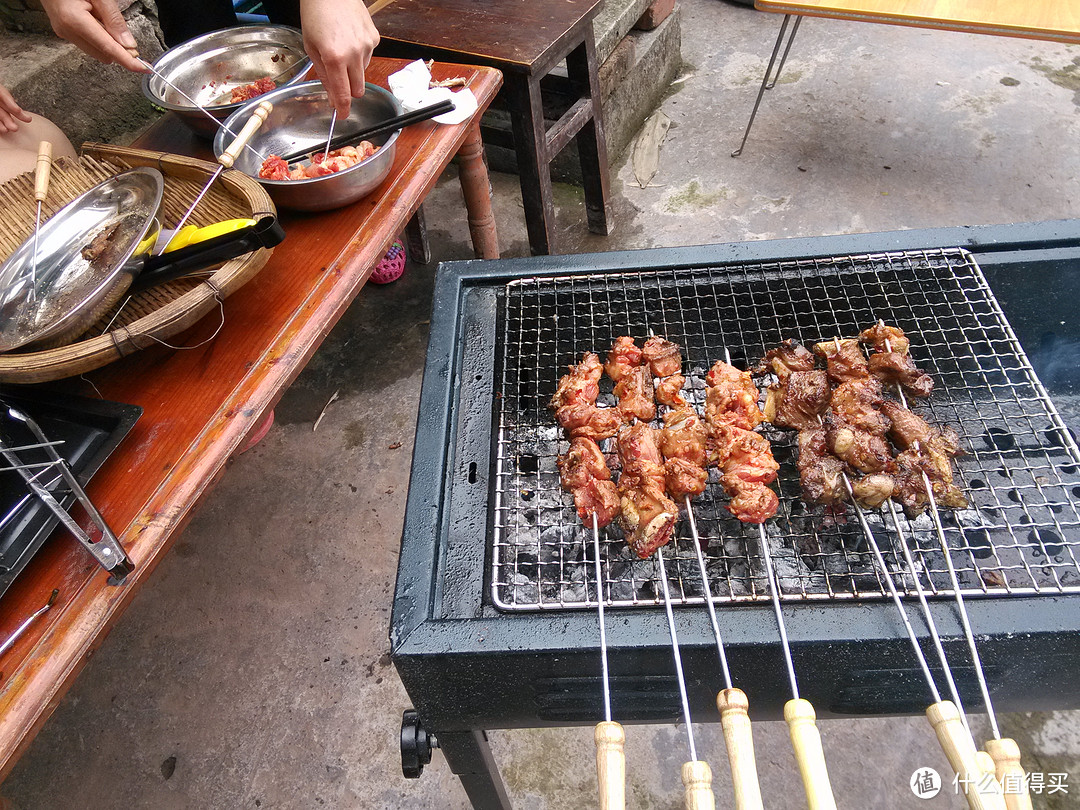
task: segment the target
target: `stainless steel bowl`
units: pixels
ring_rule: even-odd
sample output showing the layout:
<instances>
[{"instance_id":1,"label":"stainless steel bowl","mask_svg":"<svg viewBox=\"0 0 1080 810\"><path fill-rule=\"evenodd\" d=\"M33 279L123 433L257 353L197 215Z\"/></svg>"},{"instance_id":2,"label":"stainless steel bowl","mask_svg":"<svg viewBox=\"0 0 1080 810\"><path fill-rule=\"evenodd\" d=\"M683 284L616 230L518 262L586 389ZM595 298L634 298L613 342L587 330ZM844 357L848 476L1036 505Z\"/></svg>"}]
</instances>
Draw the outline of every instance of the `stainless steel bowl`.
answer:
<instances>
[{"instance_id":1,"label":"stainless steel bowl","mask_svg":"<svg viewBox=\"0 0 1080 810\"><path fill-rule=\"evenodd\" d=\"M215 31L187 41L165 52L153 66L161 76L149 74L143 78L143 92L152 103L178 114L199 135L212 139L220 127L168 83L173 85L200 105L205 106L219 121L223 121L246 102L210 104L224 95L226 102L232 89L266 77L273 78L279 87L294 85L301 81L312 64L304 51L301 31L288 26L274 25L246 25Z\"/></svg>"},{"instance_id":2,"label":"stainless steel bowl","mask_svg":"<svg viewBox=\"0 0 1080 810\"><path fill-rule=\"evenodd\" d=\"M317 211L334 209L361 199L377 187L387 176L393 163L396 142L400 129L370 140L379 148L374 154L348 169L322 177L303 180L276 181L261 179L258 174L262 161L249 149L243 150L234 167L258 180L278 206L305 211ZM303 149L321 150L327 139L332 111L325 90L319 81L282 88L254 99L227 119L226 127L238 133L260 101L269 100L275 107L249 143L255 151L265 156L286 154ZM335 124L335 136L373 126L402 113L400 102L386 89L367 83L364 97L352 100L350 115ZM215 156L220 156L232 140L224 131L218 131L213 144Z\"/></svg>"}]
</instances>

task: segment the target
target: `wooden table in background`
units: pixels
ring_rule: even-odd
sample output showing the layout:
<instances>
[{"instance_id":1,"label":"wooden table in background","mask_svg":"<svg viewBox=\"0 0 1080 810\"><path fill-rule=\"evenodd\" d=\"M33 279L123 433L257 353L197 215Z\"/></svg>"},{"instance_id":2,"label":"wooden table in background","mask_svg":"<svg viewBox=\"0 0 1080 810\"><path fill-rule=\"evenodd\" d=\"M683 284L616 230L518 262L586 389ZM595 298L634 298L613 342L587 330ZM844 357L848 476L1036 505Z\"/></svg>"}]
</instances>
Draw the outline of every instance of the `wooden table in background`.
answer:
<instances>
[{"instance_id":1,"label":"wooden table in background","mask_svg":"<svg viewBox=\"0 0 1080 810\"><path fill-rule=\"evenodd\" d=\"M500 72L490 68L436 63L434 78L465 76L481 107L469 122L451 127L425 122L404 130L398 139L394 167L382 186L363 200L345 208L318 214L279 212L287 236L259 273L225 301L223 326L214 312L172 341L178 345L206 344L185 352L155 346L86 375L103 398L143 406L143 416L86 488L137 567L122 586L107 585L107 575L77 541L62 531L55 532L0 601L0 640L6 639L25 618L45 604L53 588L59 589L59 599L0 660L0 778L5 777L140 587L145 583L199 502L224 471L225 463L252 429L269 413L365 283L375 265L406 225L453 157L458 156L475 249L485 259L499 256L478 123L502 83ZM166 115L134 144L138 148L209 157L209 145L196 139L173 115ZM404 64L400 60L375 59L367 80L386 87L386 77ZM62 392L96 395L88 383L69 379L46 387Z\"/></svg>"},{"instance_id":2,"label":"wooden table in background","mask_svg":"<svg viewBox=\"0 0 1080 810\"><path fill-rule=\"evenodd\" d=\"M760 10L787 14L826 17L928 28L937 28L975 33L1009 36L1074 43L1080 42L1080 4L1075 0L966 0L755 0L755 7Z\"/></svg>"}]
</instances>

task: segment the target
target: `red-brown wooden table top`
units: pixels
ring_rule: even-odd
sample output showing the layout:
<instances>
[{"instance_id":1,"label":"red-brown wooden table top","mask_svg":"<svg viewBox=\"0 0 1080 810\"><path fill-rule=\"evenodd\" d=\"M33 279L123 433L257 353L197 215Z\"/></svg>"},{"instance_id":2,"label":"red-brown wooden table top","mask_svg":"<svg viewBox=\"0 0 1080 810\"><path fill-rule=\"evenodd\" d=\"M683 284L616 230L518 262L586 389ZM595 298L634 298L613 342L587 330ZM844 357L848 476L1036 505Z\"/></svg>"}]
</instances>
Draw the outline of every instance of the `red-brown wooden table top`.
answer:
<instances>
[{"instance_id":1,"label":"red-brown wooden table top","mask_svg":"<svg viewBox=\"0 0 1080 810\"><path fill-rule=\"evenodd\" d=\"M103 398L143 406L143 416L86 488L137 567L122 586L107 585L107 575L76 540L62 530L53 534L0 601L0 641L8 638L24 619L46 603L53 588L60 589L57 601L0 660L0 778L5 777L140 587L146 581L200 501L223 472L227 460L255 424L272 409L362 287L375 265L430 191L502 84L501 73L491 68L436 63L432 70L436 79L465 76L481 107L471 122L451 127L426 122L405 129L398 138L394 167L384 184L361 202L319 215L279 211L287 236L257 275L224 302L225 320L218 335L201 347L182 351L155 346L86 375L93 387L79 379L50 384L53 389ZM210 158L209 148L170 114L150 128L134 147ZM171 343L193 346L212 337L220 321L216 310ZM404 64L401 60L374 59L367 80L386 87L386 77Z\"/></svg>"}]
</instances>

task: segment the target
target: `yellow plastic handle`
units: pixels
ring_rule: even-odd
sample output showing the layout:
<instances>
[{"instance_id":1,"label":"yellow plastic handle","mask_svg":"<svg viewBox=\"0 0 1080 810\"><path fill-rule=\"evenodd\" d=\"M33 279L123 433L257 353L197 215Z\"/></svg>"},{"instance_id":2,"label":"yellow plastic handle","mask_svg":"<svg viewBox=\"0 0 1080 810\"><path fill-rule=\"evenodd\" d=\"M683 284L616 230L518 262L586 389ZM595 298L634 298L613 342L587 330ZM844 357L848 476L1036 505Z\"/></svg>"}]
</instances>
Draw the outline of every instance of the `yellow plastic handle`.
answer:
<instances>
[{"instance_id":1,"label":"yellow plastic handle","mask_svg":"<svg viewBox=\"0 0 1080 810\"><path fill-rule=\"evenodd\" d=\"M736 810L763 810L757 771L750 719L748 715L748 699L744 692L736 687L719 692L716 700L720 716L731 770Z\"/></svg>"},{"instance_id":2,"label":"yellow plastic handle","mask_svg":"<svg viewBox=\"0 0 1080 810\"><path fill-rule=\"evenodd\" d=\"M684 800L684 810L715 810L715 800L712 788L712 776L711 769L705 761L688 761L682 766L681 775L685 789Z\"/></svg>"},{"instance_id":3,"label":"yellow plastic handle","mask_svg":"<svg viewBox=\"0 0 1080 810\"><path fill-rule=\"evenodd\" d=\"M235 218L200 227L193 225L186 225L179 231L173 234L164 252L170 252L181 248L255 225L257 220L249 218Z\"/></svg>"},{"instance_id":4,"label":"yellow plastic handle","mask_svg":"<svg viewBox=\"0 0 1080 810\"><path fill-rule=\"evenodd\" d=\"M600 810L622 810L625 806L625 762L624 747L625 735L621 724L611 721L604 721L595 726L594 737L596 745L596 759L599 790Z\"/></svg>"},{"instance_id":5,"label":"yellow plastic handle","mask_svg":"<svg viewBox=\"0 0 1080 810\"><path fill-rule=\"evenodd\" d=\"M995 765L995 774L1002 787L1007 810L1032 810L1032 804L1027 785L1026 774L1020 762L1020 751L1015 741L1009 738L987 740L985 748Z\"/></svg>"},{"instance_id":6,"label":"yellow plastic handle","mask_svg":"<svg viewBox=\"0 0 1080 810\"><path fill-rule=\"evenodd\" d=\"M994 794L992 785L984 779L984 772L978 761L977 752L970 734L964 726L958 710L951 701L942 701L927 707L926 714L937 736L939 743L959 781L971 810L1004 810L1004 801L1000 793ZM980 784L989 787L989 791L979 789ZM995 784L997 780L989 780Z\"/></svg>"},{"instance_id":7,"label":"yellow plastic handle","mask_svg":"<svg viewBox=\"0 0 1080 810\"><path fill-rule=\"evenodd\" d=\"M816 713L812 705L804 699L792 699L785 704L784 716L788 725L796 759L805 790L809 810L836 810L836 805L831 788L819 732L816 723Z\"/></svg>"}]
</instances>

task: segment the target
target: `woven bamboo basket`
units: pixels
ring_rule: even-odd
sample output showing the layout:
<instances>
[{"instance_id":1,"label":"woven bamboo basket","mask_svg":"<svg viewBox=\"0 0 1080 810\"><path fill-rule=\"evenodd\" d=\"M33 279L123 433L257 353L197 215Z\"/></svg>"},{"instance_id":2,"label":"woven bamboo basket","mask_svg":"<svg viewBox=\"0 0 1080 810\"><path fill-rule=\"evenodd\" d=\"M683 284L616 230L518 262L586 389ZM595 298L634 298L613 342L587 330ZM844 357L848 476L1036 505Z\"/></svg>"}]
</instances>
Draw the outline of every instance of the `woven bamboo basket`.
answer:
<instances>
[{"instance_id":1,"label":"woven bamboo basket","mask_svg":"<svg viewBox=\"0 0 1080 810\"><path fill-rule=\"evenodd\" d=\"M85 373L152 345L164 343L211 312L221 310L225 298L249 280L264 266L273 249L260 249L200 274L170 281L123 298L84 334L70 344L45 350L0 354L0 382L29 384L50 381ZM218 165L193 158L131 148L85 143L78 159L60 158L52 169L48 196L42 207L42 222L72 199L120 171L140 166L153 166L165 176L161 213L166 224L178 222ZM200 226L231 218L257 218L276 214L275 205L257 181L237 171L226 171L218 178L187 221ZM27 173L0 185L0 261L6 259L33 231L36 213L33 173Z\"/></svg>"}]
</instances>

